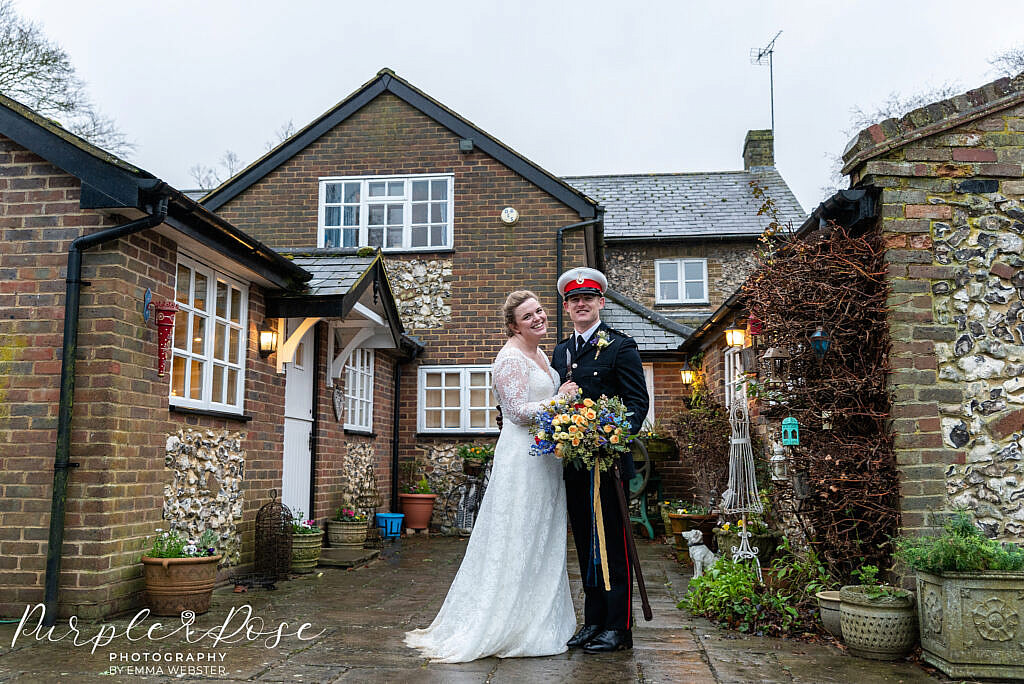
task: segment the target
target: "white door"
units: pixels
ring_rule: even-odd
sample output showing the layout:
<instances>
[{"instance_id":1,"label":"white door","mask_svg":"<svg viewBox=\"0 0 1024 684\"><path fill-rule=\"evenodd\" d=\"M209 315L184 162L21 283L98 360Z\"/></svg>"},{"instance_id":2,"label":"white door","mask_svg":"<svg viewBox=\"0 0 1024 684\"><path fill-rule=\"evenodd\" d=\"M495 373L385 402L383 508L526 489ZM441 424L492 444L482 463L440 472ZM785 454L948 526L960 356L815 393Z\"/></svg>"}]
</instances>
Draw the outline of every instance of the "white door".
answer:
<instances>
[{"instance_id":1,"label":"white door","mask_svg":"<svg viewBox=\"0 0 1024 684\"><path fill-rule=\"evenodd\" d=\"M282 502L296 514L301 510L308 519L310 512L310 490L311 458L310 441L313 418L313 341L315 326L307 331L296 348L295 361L286 365L286 391L284 413L284 445L282 487ZM292 320L288 326L289 334L301 322Z\"/></svg>"}]
</instances>

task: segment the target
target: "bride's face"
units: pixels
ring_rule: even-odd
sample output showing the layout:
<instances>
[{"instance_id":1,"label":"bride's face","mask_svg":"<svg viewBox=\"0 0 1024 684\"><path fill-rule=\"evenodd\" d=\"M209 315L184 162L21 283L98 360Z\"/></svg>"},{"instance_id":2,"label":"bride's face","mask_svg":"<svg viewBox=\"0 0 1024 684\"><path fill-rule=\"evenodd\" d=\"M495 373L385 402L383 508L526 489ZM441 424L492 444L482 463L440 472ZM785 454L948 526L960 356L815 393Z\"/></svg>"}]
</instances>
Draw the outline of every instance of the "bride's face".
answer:
<instances>
[{"instance_id":1,"label":"bride's face","mask_svg":"<svg viewBox=\"0 0 1024 684\"><path fill-rule=\"evenodd\" d=\"M547 331L547 316L542 307L536 299L531 298L525 301L517 307L514 312L515 321L513 331L529 342L537 342Z\"/></svg>"}]
</instances>

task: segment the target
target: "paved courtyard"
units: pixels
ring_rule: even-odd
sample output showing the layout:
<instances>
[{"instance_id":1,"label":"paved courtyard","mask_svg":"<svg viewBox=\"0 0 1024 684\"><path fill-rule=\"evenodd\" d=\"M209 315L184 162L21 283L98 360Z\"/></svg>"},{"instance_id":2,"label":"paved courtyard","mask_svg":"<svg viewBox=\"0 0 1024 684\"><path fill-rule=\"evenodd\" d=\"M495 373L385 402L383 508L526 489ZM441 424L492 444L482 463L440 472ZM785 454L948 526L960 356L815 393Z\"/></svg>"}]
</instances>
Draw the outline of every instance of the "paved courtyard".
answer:
<instances>
[{"instance_id":1,"label":"paved courtyard","mask_svg":"<svg viewBox=\"0 0 1024 684\"><path fill-rule=\"evenodd\" d=\"M405 630L428 625L438 609L462 556L466 540L432 536L405 539L385 548L381 558L355 570L325 568L320 572L279 584L277 590L233 593L229 586L215 591L212 610L191 624L191 644L177 618L150 618L128 630L130 617L78 626L77 647L71 634L55 642L45 641L45 631L15 637L16 624L0 624L0 682L166 682L190 680L280 682L546 682L814 682L941 682L912 663L876 663L851 657L832 645L743 636L722 630L675 608L688 578L668 556L665 545L639 543L655 620L641 623L634 629L634 650L597 656L576 651L548 658L498 660L494 657L462 665L430 664L401 643ZM67 620L60 620L51 638L57 639L69 631ZM215 635L235 635L233 644L212 644ZM232 608L251 606L251 618L239 611L225 624ZM581 594L578 574L571 577L578 608ZM277 631L285 623L283 638L256 634ZM294 634L303 622L311 623L298 639Z\"/></svg>"}]
</instances>

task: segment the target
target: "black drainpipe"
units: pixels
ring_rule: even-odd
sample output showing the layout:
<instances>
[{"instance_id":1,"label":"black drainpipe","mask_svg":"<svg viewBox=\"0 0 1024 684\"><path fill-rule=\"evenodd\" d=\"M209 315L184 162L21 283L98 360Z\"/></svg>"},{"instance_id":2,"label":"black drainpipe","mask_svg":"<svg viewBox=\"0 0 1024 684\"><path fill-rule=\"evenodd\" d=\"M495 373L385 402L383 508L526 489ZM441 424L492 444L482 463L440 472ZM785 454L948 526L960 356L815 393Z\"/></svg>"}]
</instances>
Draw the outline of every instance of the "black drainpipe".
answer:
<instances>
[{"instance_id":1,"label":"black drainpipe","mask_svg":"<svg viewBox=\"0 0 1024 684\"><path fill-rule=\"evenodd\" d=\"M168 200L166 196L160 198L153 214L131 222L77 238L70 245L67 265L65 310L59 404L50 523L46 566L44 599L45 603L44 627L54 626L57 616L57 599L62 556L66 499L69 469L80 464L69 462L69 454L79 319L81 287L85 283L81 282L82 252L86 249L154 227L163 222L167 214Z\"/></svg>"},{"instance_id":2,"label":"black drainpipe","mask_svg":"<svg viewBox=\"0 0 1024 684\"><path fill-rule=\"evenodd\" d=\"M564 233L570 230L584 227L602 222L603 218L600 216L597 218L564 226L558 229L556 240L556 282L563 272L563 253ZM555 300L558 302L557 309L557 337L560 341L563 335L563 309L560 296ZM601 249L600 245L596 245L596 249Z\"/></svg>"}]
</instances>

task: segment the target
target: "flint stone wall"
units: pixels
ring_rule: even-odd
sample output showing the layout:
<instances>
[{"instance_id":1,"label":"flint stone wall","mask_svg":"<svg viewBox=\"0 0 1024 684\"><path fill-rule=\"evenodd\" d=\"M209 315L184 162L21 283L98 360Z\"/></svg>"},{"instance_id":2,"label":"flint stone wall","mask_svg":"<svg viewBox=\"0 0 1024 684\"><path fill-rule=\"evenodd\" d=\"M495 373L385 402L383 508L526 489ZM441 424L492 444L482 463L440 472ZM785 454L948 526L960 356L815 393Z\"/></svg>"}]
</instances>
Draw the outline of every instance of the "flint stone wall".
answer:
<instances>
[{"instance_id":1,"label":"flint stone wall","mask_svg":"<svg viewBox=\"0 0 1024 684\"><path fill-rule=\"evenodd\" d=\"M926 528L935 523L929 514L967 507L989 536L1020 541L1024 536L1024 262L1024 180L1024 105L1019 102L993 112L992 102L1024 92L1024 80L1004 80L868 129L846 154L846 162L890 138L936 122L934 116L984 107L990 114L906 144L851 168L852 182L882 188L880 212L892 292L889 303L892 346L890 385L894 393L893 427L897 460L902 472L902 511L904 528Z\"/></svg>"},{"instance_id":2,"label":"flint stone wall","mask_svg":"<svg viewBox=\"0 0 1024 684\"><path fill-rule=\"evenodd\" d=\"M237 524L242 519L243 501L242 485L245 463L245 452L241 446L245 433L222 431L182 429L167 437L165 465L173 474L171 483L164 487L163 518L168 521L170 528L196 540L208 528L218 536L217 550L224 555L223 565L234 565L239 563L241 540Z\"/></svg>"},{"instance_id":3,"label":"flint stone wall","mask_svg":"<svg viewBox=\"0 0 1024 684\"><path fill-rule=\"evenodd\" d=\"M374 467L376 456L375 445L371 442L351 442L346 445L346 453L343 468L342 504L350 507L372 519L380 502ZM327 513L333 516L334 509Z\"/></svg>"},{"instance_id":4,"label":"flint stone wall","mask_svg":"<svg viewBox=\"0 0 1024 684\"><path fill-rule=\"evenodd\" d=\"M404 325L411 330L442 327L444 323L450 321L452 310L450 305L452 270L453 264L451 259L424 260L418 259L404 260L388 259L387 268L396 303Z\"/></svg>"}]
</instances>

